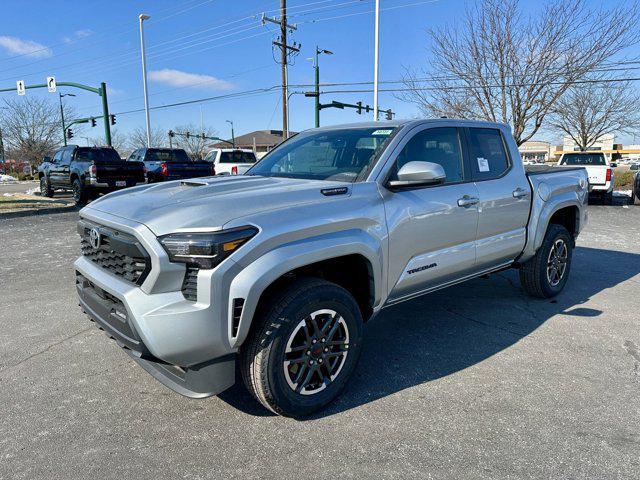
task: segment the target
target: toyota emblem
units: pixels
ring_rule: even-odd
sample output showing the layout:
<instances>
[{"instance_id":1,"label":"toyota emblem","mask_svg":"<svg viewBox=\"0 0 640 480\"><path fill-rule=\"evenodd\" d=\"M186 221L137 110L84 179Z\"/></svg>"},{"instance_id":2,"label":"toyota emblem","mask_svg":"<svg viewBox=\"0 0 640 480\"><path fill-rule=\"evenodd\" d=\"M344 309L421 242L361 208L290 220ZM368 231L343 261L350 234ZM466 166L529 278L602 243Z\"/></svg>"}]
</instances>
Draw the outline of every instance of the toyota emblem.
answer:
<instances>
[{"instance_id":1,"label":"toyota emblem","mask_svg":"<svg viewBox=\"0 0 640 480\"><path fill-rule=\"evenodd\" d=\"M89 233L89 242L92 248L95 250L99 249L101 242L101 238L100 233L96 228L92 228Z\"/></svg>"}]
</instances>

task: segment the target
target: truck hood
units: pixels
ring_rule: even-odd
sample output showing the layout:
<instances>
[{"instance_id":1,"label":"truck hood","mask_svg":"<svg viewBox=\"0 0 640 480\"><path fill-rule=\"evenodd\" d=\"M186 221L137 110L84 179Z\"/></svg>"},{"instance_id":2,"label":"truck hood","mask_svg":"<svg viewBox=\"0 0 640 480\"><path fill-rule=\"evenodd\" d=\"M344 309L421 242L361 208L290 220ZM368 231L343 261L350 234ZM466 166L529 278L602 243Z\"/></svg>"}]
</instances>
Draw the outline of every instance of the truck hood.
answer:
<instances>
[{"instance_id":1,"label":"truck hood","mask_svg":"<svg viewBox=\"0 0 640 480\"><path fill-rule=\"evenodd\" d=\"M327 201L331 198L323 194L322 190L349 186L349 183L339 182L237 175L203 178L166 182L116 191L90 203L86 209L110 214L144 224L158 236L173 232L179 229L183 231L187 229L218 228L236 218L260 212L294 206L307 203Z\"/></svg>"}]
</instances>

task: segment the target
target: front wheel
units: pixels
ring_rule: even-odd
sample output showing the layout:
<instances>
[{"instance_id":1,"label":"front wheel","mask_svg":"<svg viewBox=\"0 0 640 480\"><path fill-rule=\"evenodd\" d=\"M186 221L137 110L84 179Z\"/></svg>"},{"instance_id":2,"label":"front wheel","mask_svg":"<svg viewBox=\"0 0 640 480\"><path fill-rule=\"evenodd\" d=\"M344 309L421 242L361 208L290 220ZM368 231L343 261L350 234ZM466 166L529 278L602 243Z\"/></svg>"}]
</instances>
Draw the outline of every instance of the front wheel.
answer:
<instances>
[{"instance_id":1,"label":"front wheel","mask_svg":"<svg viewBox=\"0 0 640 480\"><path fill-rule=\"evenodd\" d=\"M360 354L363 322L359 308L353 297L343 288L335 284L315 278L302 278L272 297L268 304L254 321L252 332L241 349L241 371L245 385L258 401L271 411L284 416L299 417L308 415L322 408L334 399L344 387L356 366Z\"/></svg>"},{"instance_id":2,"label":"front wheel","mask_svg":"<svg viewBox=\"0 0 640 480\"><path fill-rule=\"evenodd\" d=\"M550 224L542 244L535 256L522 265L519 272L521 284L526 292L533 296L541 298L550 298L559 294L566 284L571 266L573 244L573 240L566 228L557 224Z\"/></svg>"}]
</instances>

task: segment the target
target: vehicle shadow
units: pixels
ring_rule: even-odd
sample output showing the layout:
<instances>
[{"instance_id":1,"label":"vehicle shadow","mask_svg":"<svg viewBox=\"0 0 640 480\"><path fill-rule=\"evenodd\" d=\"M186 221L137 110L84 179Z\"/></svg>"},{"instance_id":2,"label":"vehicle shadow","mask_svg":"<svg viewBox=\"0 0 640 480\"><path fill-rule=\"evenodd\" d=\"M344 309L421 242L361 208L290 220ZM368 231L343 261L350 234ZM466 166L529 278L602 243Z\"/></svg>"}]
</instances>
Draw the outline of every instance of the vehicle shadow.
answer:
<instances>
[{"instance_id":1,"label":"vehicle shadow","mask_svg":"<svg viewBox=\"0 0 640 480\"><path fill-rule=\"evenodd\" d=\"M578 247L574 252L571 276L563 293L553 300L536 299L528 296L520 287L517 271L510 270L448 288L386 309L365 328L364 346L358 367L347 388L338 399L326 408L308 419L330 416L393 394L408 388L450 375L474 365L504 350L528 335L556 314L585 317L598 317L602 311L581 306L594 295L629 279L640 273L640 254L629 253L592 248ZM270 414L251 398L240 384L219 397L247 414L266 415Z\"/></svg>"}]
</instances>

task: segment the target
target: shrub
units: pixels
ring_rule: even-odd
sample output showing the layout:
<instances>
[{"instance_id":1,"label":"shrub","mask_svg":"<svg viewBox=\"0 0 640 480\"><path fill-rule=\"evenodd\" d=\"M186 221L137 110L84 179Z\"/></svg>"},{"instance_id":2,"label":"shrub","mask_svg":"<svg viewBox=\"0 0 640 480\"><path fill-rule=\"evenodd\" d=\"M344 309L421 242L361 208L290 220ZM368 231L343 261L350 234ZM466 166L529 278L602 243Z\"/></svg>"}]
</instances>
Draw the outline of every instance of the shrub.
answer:
<instances>
[{"instance_id":1,"label":"shrub","mask_svg":"<svg viewBox=\"0 0 640 480\"><path fill-rule=\"evenodd\" d=\"M632 171L616 171L615 173L614 188L619 189L626 189L630 188L633 184L634 178L636 173Z\"/></svg>"}]
</instances>

